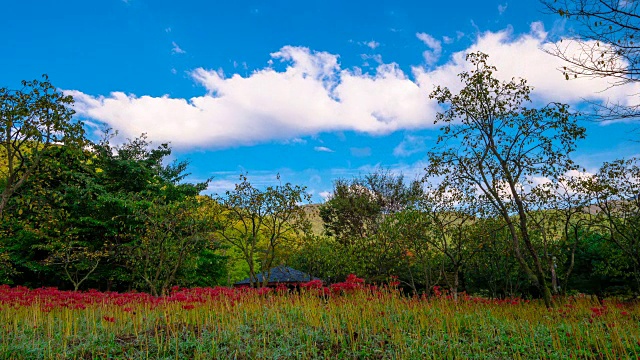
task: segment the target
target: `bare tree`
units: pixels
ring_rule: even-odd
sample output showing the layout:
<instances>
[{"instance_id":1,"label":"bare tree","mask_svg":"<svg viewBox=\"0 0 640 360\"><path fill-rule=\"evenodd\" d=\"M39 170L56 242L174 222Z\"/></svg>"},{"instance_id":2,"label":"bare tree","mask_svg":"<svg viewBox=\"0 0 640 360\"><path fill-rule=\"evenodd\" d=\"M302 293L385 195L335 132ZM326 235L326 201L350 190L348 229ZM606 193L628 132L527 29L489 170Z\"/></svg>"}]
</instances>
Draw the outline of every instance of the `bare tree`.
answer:
<instances>
[{"instance_id":1,"label":"bare tree","mask_svg":"<svg viewBox=\"0 0 640 360\"><path fill-rule=\"evenodd\" d=\"M561 70L567 80L578 78L609 78L612 87L640 81L640 46L638 42L640 35L640 2L633 0L541 0L547 9L565 19L573 22L574 35L557 43L544 51L563 60L567 63ZM637 94L628 94L630 98L628 102L620 103L595 104L601 120L636 119L640 116L640 101L637 101Z\"/></svg>"}]
</instances>

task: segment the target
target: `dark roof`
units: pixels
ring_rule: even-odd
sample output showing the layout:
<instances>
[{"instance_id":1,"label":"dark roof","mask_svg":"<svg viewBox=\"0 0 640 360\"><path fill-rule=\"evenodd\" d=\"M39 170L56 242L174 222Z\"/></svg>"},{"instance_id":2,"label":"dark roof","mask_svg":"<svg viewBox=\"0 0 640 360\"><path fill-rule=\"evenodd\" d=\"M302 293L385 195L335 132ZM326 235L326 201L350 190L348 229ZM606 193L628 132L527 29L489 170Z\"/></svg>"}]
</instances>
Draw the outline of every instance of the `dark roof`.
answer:
<instances>
[{"instance_id":1,"label":"dark roof","mask_svg":"<svg viewBox=\"0 0 640 360\"><path fill-rule=\"evenodd\" d=\"M307 282L313 280L320 280L319 278L313 277L308 274L292 268L283 266L279 266L271 269L270 274L268 281L270 283L304 282ZM235 285L250 285L250 278L247 278L234 284ZM257 275L258 282L262 282L266 272L263 272Z\"/></svg>"}]
</instances>

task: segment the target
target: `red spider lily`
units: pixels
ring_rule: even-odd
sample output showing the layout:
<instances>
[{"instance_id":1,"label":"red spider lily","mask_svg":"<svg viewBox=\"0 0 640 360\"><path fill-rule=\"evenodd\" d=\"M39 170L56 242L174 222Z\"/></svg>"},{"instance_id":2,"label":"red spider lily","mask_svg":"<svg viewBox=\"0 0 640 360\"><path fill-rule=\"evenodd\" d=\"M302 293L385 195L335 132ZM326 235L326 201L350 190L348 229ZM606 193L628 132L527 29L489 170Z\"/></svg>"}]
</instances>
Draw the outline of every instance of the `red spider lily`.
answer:
<instances>
[{"instance_id":1,"label":"red spider lily","mask_svg":"<svg viewBox=\"0 0 640 360\"><path fill-rule=\"evenodd\" d=\"M332 284L331 289L334 294L338 294L351 293L364 288L364 279L360 278L353 274L349 274L344 282Z\"/></svg>"},{"instance_id":2,"label":"red spider lily","mask_svg":"<svg viewBox=\"0 0 640 360\"><path fill-rule=\"evenodd\" d=\"M603 316L607 311L607 307L605 306L601 306L603 307L592 307L591 309L592 313L591 316L594 317L598 317Z\"/></svg>"},{"instance_id":3,"label":"red spider lily","mask_svg":"<svg viewBox=\"0 0 640 360\"><path fill-rule=\"evenodd\" d=\"M322 288L323 284L323 281L318 279L316 280L312 280L306 283L301 284L300 286L301 288L314 289L318 289Z\"/></svg>"},{"instance_id":4,"label":"red spider lily","mask_svg":"<svg viewBox=\"0 0 640 360\"><path fill-rule=\"evenodd\" d=\"M267 287L261 287L263 288L259 288L257 292L259 296L260 295L264 295L268 294L272 292L272 289ZM277 286L277 291L281 291L286 290L286 286L282 284L281 284ZM284 287L283 289L281 286L281 285Z\"/></svg>"}]
</instances>

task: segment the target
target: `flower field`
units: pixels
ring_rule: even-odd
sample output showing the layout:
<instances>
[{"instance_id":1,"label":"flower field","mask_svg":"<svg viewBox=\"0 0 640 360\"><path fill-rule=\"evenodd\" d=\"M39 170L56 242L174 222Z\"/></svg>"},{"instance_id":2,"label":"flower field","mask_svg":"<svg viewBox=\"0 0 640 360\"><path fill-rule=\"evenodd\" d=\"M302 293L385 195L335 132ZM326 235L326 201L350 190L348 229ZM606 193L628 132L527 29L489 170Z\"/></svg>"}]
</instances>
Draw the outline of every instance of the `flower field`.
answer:
<instances>
[{"instance_id":1,"label":"flower field","mask_svg":"<svg viewBox=\"0 0 640 360\"><path fill-rule=\"evenodd\" d=\"M640 357L640 305L611 302L602 305L586 296L557 300L555 309L547 310L541 302L517 299L493 300L462 295L456 301L441 293L431 298L403 296L392 287L368 286L352 275L346 282L325 287L318 281L305 284L298 292L285 289L214 288L174 289L168 296L156 297L141 293L71 292L48 288L31 290L21 287L0 286L0 358L5 359L171 358L200 359L281 359L288 358L311 359L427 359L431 358L510 359L623 359Z\"/></svg>"}]
</instances>

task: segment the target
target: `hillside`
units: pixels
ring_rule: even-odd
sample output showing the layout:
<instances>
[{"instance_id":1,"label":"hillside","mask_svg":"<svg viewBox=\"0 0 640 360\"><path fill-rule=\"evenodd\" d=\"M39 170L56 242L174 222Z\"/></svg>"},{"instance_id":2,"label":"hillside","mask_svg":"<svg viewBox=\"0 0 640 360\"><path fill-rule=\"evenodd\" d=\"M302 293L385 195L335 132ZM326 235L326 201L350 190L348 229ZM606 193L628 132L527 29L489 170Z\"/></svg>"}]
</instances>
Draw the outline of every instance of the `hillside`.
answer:
<instances>
[{"instance_id":1,"label":"hillside","mask_svg":"<svg viewBox=\"0 0 640 360\"><path fill-rule=\"evenodd\" d=\"M321 204L309 204L303 206L305 212L312 225L313 234L318 235L322 235L324 231L323 222L320 216L319 211Z\"/></svg>"}]
</instances>

